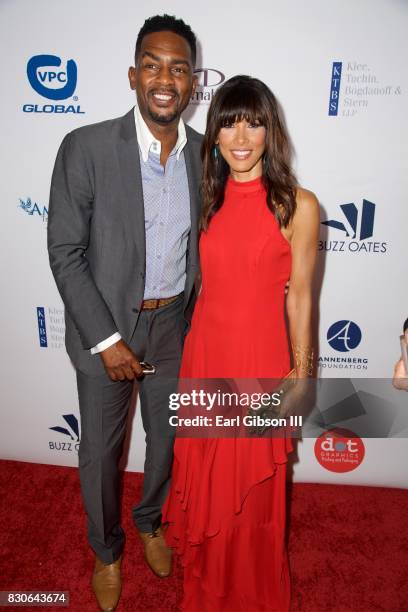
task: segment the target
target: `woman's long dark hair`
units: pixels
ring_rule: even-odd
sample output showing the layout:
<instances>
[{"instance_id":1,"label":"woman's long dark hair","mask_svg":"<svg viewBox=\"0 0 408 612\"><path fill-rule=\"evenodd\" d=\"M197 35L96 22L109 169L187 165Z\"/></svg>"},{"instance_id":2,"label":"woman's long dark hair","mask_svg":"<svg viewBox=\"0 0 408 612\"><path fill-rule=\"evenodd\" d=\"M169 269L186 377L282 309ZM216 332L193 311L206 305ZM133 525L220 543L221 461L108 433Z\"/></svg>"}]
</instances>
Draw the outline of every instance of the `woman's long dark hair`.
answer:
<instances>
[{"instance_id":1,"label":"woman's long dark hair","mask_svg":"<svg viewBox=\"0 0 408 612\"><path fill-rule=\"evenodd\" d=\"M227 178L229 174L229 167L219 152L214 156L214 147L221 128L243 120L264 126L266 130L266 144L263 160L263 170L262 179L267 195L267 204L281 226L286 227L292 218L296 208L296 180L290 166L290 146L288 136L279 112L278 104L274 95L266 85L258 79L247 76L240 75L231 78L220 87L213 98L208 112L206 130L202 146L203 176L201 184L201 193L203 201L203 210L200 227L206 230L212 217L222 206Z\"/></svg>"}]
</instances>

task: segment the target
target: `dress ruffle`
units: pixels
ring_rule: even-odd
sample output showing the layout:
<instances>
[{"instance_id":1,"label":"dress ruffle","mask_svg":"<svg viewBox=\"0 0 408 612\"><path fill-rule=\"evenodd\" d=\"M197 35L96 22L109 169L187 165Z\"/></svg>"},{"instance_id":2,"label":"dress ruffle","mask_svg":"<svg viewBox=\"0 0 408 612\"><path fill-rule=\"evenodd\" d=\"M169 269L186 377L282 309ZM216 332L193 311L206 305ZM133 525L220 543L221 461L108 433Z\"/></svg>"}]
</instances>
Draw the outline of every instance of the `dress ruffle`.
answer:
<instances>
[{"instance_id":1,"label":"dress ruffle","mask_svg":"<svg viewBox=\"0 0 408 612\"><path fill-rule=\"evenodd\" d=\"M166 541L181 557L185 573L185 592L181 609L191 612L239 611L282 611L288 609L289 575L284 541L285 521L285 499L284 495L287 455L292 449L291 439L242 438L204 439L180 438L176 440L171 490L163 510L163 522L167 523ZM265 571L271 577L265 590ZM256 486L256 495L252 497L251 492Z\"/></svg>"}]
</instances>

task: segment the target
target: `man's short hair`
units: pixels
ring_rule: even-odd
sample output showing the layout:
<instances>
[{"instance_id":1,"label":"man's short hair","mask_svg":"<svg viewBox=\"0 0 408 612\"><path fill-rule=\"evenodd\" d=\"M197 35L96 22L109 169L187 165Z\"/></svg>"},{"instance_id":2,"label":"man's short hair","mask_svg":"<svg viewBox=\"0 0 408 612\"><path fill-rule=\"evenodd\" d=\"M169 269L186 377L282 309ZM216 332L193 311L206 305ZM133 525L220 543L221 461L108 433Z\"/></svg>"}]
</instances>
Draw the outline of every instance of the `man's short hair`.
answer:
<instances>
[{"instance_id":1,"label":"man's short hair","mask_svg":"<svg viewBox=\"0 0 408 612\"><path fill-rule=\"evenodd\" d=\"M137 63L138 55L139 55L143 38L148 34L164 31L170 31L184 38L188 43L190 47L193 65L195 65L196 57L196 37L190 26L186 24L183 20L169 15L165 14L163 15L157 15L147 19L140 30L137 38L135 52L135 63Z\"/></svg>"}]
</instances>

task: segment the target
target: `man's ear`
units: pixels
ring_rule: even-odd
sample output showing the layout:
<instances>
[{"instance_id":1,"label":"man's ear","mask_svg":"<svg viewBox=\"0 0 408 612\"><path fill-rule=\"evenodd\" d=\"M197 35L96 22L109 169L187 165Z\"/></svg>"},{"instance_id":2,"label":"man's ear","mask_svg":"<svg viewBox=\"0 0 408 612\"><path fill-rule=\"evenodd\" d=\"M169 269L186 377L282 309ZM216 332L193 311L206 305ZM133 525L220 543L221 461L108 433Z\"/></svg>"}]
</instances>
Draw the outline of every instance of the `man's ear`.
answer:
<instances>
[{"instance_id":1,"label":"man's ear","mask_svg":"<svg viewBox=\"0 0 408 612\"><path fill-rule=\"evenodd\" d=\"M137 89L136 88L137 71L135 67L131 66L128 70L128 75L130 87L133 90Z\"/></svg>"}]
</instances>

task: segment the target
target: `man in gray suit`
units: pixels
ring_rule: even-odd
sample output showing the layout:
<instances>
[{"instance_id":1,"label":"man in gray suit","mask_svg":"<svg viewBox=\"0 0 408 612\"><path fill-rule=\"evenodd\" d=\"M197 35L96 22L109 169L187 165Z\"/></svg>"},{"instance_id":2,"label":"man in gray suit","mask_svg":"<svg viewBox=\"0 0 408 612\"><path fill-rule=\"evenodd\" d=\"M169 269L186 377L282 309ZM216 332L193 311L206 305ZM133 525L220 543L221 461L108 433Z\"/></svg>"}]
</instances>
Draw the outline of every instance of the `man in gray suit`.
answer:
<instances>
[{"instance_id":1,"label":"man in gray suit","mask_svg":"<svg viewBox=\"0 0 408 612\"><path fill-rule=\"evenodd\" d=\"M198 268L198 222L200 211L199 193L201 136L182 122L181 115L196 87L194 72L196 40L192 30L181 20L165 15L147 19L136 42L135 67L129 68L129 82L137 97L136 107L123 117L76 129L65 137L58 153L52 178L48 230L50 264L65 306L67 350L76 368L81 420L81 439L79 457L81 487L88 520L89 542L96 555L92 584L101 610L115 610L121 591L120 567L124 543L124 533L119 522L119 462L125 434L128 409L135 379L139 379L142 421L146 434L146 452L143 497L133 511L133 517L144 544L146 560L157 575L168 576L171 568L171 553L165 544L161 527L161 509L168 488L174 435L169 424L168 396L174 389L179 369L183 340L195 299L194 282ZM156 367L156 374L143 375L141 360Z\"/></svg>"}]
</instances>

